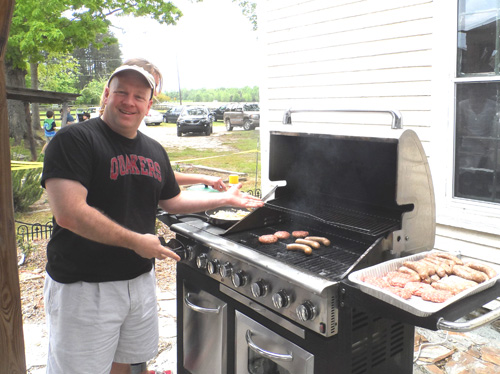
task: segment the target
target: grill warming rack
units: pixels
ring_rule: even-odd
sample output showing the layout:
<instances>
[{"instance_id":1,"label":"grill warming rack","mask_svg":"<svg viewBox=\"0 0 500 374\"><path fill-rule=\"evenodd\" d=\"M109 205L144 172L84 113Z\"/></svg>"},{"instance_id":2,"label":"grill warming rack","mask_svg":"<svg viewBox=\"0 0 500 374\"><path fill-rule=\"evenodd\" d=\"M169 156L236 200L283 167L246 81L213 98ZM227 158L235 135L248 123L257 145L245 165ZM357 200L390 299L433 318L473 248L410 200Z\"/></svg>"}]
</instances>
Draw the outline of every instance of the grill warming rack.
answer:
<instances>
[{"instance_id":1,"label":"grill warming rack","mask_svg":"<svg viewBox=\"0 0 500 374\"><path fill-rule=\"evenodd\" d=\"M366 207L356 209L354 203L347 206L343 206L339 203L331 200L327 202L320 199L315 201L321 201L321 205L315 203L312 198L301 204L307 206L312 213L305 211L301 211L288 207L290 200L286 198L279 198L265 204L275 210L291 214L306 220L312 220L343 229L374 237L379 237L400 228L400 222L397 218L389 217L381 212L368 211Z\"/></svg>"}]
</instances>

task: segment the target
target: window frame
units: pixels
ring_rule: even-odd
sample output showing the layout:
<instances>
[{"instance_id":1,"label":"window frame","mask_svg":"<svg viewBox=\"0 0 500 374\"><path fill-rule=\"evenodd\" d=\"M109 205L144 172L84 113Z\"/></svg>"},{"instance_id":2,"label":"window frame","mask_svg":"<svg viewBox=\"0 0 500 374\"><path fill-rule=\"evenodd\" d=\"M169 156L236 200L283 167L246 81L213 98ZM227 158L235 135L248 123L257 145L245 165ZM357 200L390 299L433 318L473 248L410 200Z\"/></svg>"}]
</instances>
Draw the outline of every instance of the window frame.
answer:
<instances>
[{"instance_id":1,"label":"window frame","mask_svg":"<svg viewBox=\"0 0 500 374\"><path fill-rule=\"evenodd\" d=\"M458 83L500 82L500 76L486 75L477 75L464 77L458 75L458 1L454 1L436 9L434 24L433 65L433 101L432 114L433 122L431 127L433 143L429 160L433 177L436 206L436 223L449 226L494 234L500 234L500 204L454 196L455 170L456 109L456 88Z\"/></svg>"}]
</instances>

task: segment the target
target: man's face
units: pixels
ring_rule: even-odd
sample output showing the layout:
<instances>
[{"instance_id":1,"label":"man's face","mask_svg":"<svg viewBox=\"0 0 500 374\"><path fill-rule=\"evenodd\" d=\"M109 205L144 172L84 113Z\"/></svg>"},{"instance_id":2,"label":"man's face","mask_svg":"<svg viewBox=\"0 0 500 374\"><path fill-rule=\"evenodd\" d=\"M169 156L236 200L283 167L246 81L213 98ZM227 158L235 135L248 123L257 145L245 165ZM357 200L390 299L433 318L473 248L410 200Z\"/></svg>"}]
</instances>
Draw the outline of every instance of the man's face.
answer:
<instances>
[{"instance_id":1,"label":"man's face","mask_svg":"<svg viewBox=\"0 0 500 374\"><path fill-rule=\"evenodd\" d=\"M152 104L151 95L151 89L144 78L138 73L131 71L124 71L114 77L111 81L109 86L105 90L105 95L104 100L105 108L102 118L112 130L126 137L131 138L135 137L139 126L144 117L148 112Z\"/></svg>"}]
</instances>

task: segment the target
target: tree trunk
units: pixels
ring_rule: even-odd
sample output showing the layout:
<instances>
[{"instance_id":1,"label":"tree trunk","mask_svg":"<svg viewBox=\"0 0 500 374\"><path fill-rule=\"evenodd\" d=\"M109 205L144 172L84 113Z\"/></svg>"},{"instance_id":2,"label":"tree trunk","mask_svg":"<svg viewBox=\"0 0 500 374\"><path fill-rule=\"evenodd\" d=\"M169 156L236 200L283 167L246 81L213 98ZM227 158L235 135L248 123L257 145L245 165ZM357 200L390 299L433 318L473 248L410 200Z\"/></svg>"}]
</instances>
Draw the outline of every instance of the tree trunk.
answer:
<instances>
[{"instance_id":1,"label":"tree trunk","mask_svg":"<svg viewBox=\"0 0 500 374\"><path fill-rule=\"evenodd\" d=\"M32 125L33 133L35 137L41 128L40 123L40 118L39 103L32 103L32 112L31 116L32 120ZM39 90L38 67L38 63L30 63L31 83L31 88Z\"/></svg>"},{"instance_id":2,"label":"tree trunk","mask_svg":"<svg viewBox=\"0 0 500 374\"><path fill-rule=\"evenodd\" d=\"M18 269L17 268L17 258L11 177L8 117L6 102L6 81L4 73L4 60L6 43L8 38L11 20L14 7L14 0L0 0L0 53L0 288L1 292L0 313L0 373L21 374L26 372L25 354Z\"/></svg>"},{"instance_id":3,"label":"tree trunk","mask_svg":"<svg viewBox=\"0 0 500 374\"><path fill-rule=\"evenodd\" d=\"M27 138L29 142L30 151L31 153L32 161L36 161L37 159L36 146L34 139L31 123L30 106L28 102L23 102L24 107L25 111L26 121L27 134Z\"/></svg>"},{"instance_id":4,"label":"tree trunk","mask_svg":"<svg viewBox=\"0 0 500 374\"><path fill-rule=\"evenodd\" d=\"M7 101L9 132L9 137L13 137L17 143L21 141L21 140L26 139L27 134L26 121L26 117L23 102L16 100L7 100ZM26 70L14 69L7 61L5 65L6 69L6 85L16 87L25 87L25 80Z\"/></svg>"}]
</instances>

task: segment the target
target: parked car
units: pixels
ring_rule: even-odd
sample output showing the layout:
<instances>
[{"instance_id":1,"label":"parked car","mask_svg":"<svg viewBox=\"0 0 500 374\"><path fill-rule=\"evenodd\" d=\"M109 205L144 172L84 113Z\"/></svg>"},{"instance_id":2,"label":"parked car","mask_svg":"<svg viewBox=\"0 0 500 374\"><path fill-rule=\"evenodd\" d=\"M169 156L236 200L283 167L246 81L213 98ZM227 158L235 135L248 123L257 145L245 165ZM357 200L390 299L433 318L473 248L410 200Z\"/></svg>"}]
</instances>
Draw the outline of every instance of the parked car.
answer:
<instances>
[{"instance_id":1,"label":"parked car","mask_svg":"<svg viewBox=\"0 0 500 374\"><path fill-rule=\"evenodd\" d=\"M260 115L259 108L258 104L242 103L237 103L230 106L224 113L223 117L226 128L227 131L231 131L235 127L242 127L246 130L251 130L260 125Z\"/></svg>"},{"instance_id":2,"label":"parked car","mask_svg":"<svg viewBox=\"0 0 500 374\"><path fill-rule=\"evenodd\" d=\"M153 109L150 109L148 113L144 118L145 124L148 126L158 126L162 123L164 119L163 114Z\"/></svg>"},{"instance_id":3,"label":"parked car","mask_svg":"<svg viewBox=\"0 0 500 374\"><path fill-rule=\"evenodd\" d=\"M208 136L213 132L212 123L212 118L207 108L198 106L186 106L182 111L178 118L177 123L177 136L181 136L185 133L203 133Z\"/></svg>"},{"instance_id":4,"label":"parked car","mask_svg":"<svg viewBox=\"0 0 500 374\"><path fill-rule=\"evenodd\" d=\"M227 105L223 105L216 109L212 110L213 118L214 116L214 121L223 120L223 115L225 111L226 111L228 107Z\"/></svg>"},{"instance_id":5,"label":"parked car","mask_svg":"<svg viewBox=\"0 0 500 374\"><path fill-rule=\"evenodd\" d=\"M164 119L163 121L167 123L176 123L178 118L184 107L185 106L176 106L171 108L163 115Z\"/></svg>"},{"instance_id":6,"label":"parked car","mask_svg":"<svg viewBox=\"0 0 500 374\"><path fill-rule=\"evenodd\" d=\"M90 118L94 118L99 117L101 107L91 107L87 109L86 112L90 114Z\"/></svg>"}]
</instances>

